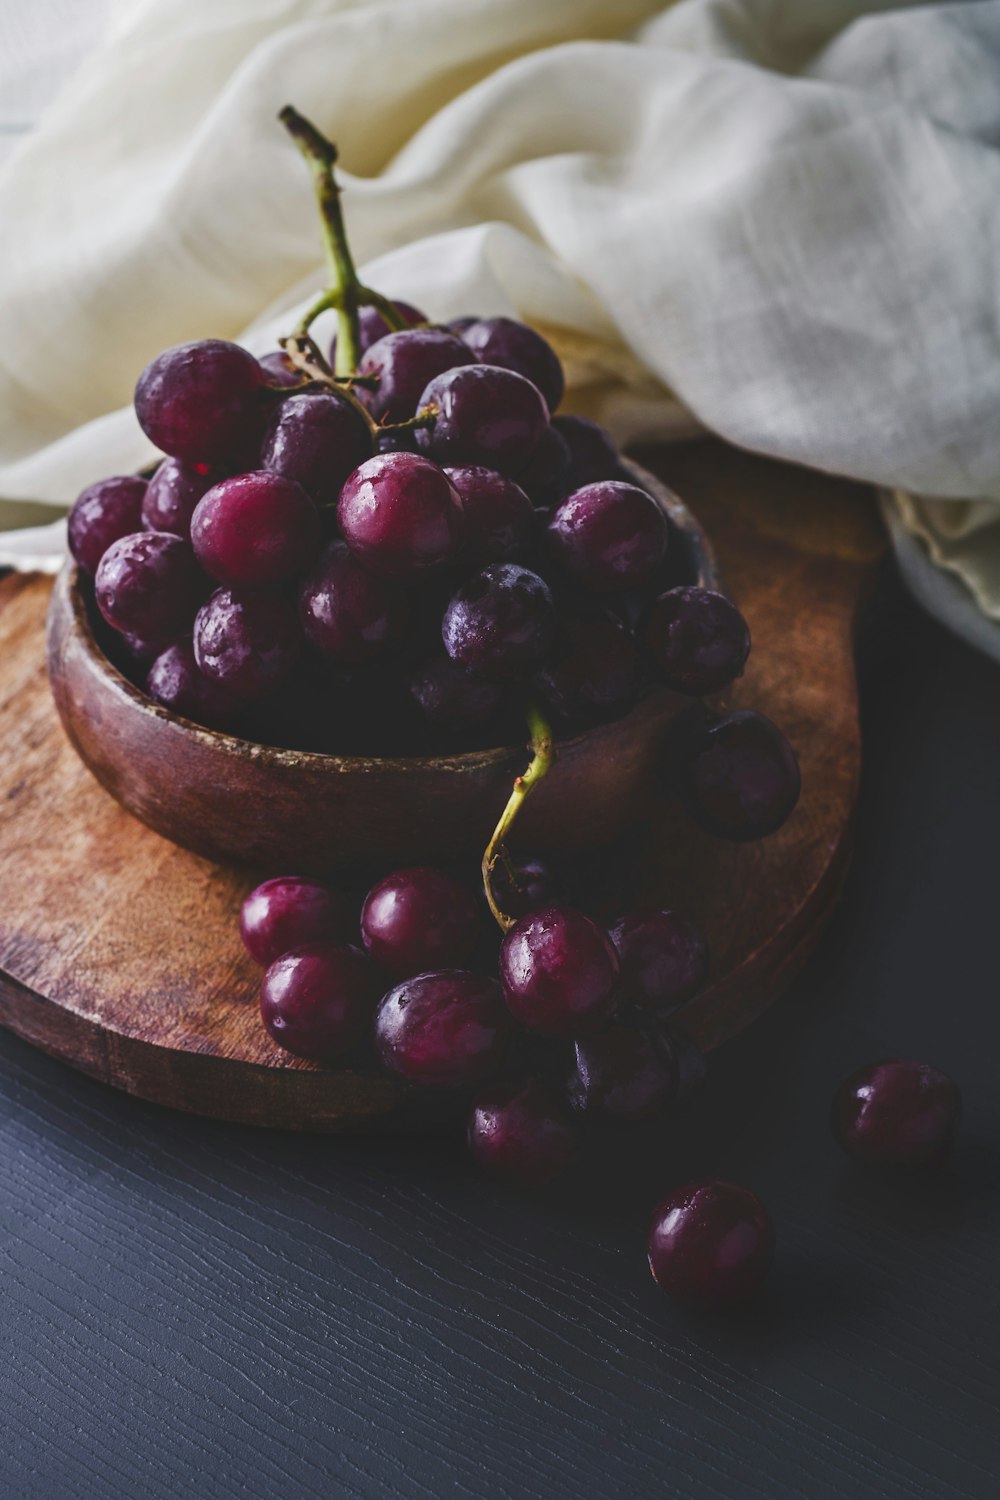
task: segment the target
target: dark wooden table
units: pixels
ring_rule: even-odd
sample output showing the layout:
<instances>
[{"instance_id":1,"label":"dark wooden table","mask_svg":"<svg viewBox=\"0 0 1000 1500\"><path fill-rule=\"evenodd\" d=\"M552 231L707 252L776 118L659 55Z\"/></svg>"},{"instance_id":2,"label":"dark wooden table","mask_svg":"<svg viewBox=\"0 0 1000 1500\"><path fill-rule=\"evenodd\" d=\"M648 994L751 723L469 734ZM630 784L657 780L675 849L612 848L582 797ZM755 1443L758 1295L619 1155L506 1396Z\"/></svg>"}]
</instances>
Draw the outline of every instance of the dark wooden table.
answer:
<instances>
[{"instance_id":1,"label":"dark wooden table","mask_svg":"<svg viewBox=\"0 0 1000 1500\"><path fill-rule=\"evenodd\" d=\"M0 1035L0 1265L3 1269L0 1492L14 1500L258 1500L352 1497L660 1497L966 1500L998 1494L1000 1325L997 1314L1000 769L1000 672L919 615L884 568L865 637L866 766L855 863L840 913L795 989L743 1038L717 1056L710 1084L682 1127L620 1141L600 1156L588 1186L526 1203L471 1175L454 1142L306 1138L208 1123L128 1100ZM644 1217L659 1191L685 1173L733 1176L761 1192L777 1219L781 1247L769 1295L736 1321L697 1321L658 1294L643 1263ZM943 1178L886 1185L849 1168L829 1139L825 1115L835 1084L853 1067L884 1054L920 1056L955 1074L965 1089L968 1119L954 1170Z\"/></svg>"}]
</instances>

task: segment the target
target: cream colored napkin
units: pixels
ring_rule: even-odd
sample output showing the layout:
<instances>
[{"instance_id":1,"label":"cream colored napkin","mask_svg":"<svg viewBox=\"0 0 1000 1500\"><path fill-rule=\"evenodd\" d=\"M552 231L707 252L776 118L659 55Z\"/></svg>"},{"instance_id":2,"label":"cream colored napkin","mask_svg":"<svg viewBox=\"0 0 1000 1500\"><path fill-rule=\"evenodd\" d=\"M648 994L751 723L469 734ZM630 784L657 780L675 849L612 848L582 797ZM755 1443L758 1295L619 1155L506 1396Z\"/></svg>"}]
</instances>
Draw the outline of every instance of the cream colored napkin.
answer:
<instances>
[{"instance_id":1,"label":"cream colored napkin","mask_svg":"<svg viewBox=\"0 0 1000 1500\"><path fill-rule=\"evenodd\" d=\"M0 496L64 504L94 477L135 467L152 457L126 406L137 371L161 346L202 335L234 336L265 349L318 282L318 238L302 164L273 118L291 100L341 144L349 226L367 278L424 306L432 316L513 310L551 330L569 360L574 402L599 413L622 435L702 424L747 447L860 477L924 501L889 501L899 528L925 536L989 612L1000 617L1000 548L991 504L1000 499L997 206L1000 193L1000 2L993 0L925 7L846 0L514 0L149 0L118 7L115 28L0 175ZM51 563L61 543L47 530L0 547L2 559ZM944 520L956 500L978 520L962 534Z\"/></svg>"}]
</instances>

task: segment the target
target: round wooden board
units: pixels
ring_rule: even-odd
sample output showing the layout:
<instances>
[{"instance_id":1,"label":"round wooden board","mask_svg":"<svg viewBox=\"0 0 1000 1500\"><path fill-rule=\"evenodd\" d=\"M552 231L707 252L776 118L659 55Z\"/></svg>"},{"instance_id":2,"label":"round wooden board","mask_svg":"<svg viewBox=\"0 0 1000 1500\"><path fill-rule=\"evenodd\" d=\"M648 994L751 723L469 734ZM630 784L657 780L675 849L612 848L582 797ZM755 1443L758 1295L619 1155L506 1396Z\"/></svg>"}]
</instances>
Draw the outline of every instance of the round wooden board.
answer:
<instances>
[{"instance_id":1,"label":"round wooden board","mask_svg":"<svg viewBox=\"0 0 1000 1500\"><path fill-rule=\"evenodd\" d=\"M13 575L0 584L0 1023L49 1053L99 1079L157 1103L239 1122L320 1130L424 1125L449 1107L374 1071L318 1068L280 1052L263 1032L257 1014L258 973L240 949L235 914L254 873L216 866L168 843L132 819L90 778L65 739L54 712L44 668L44 622L51 580ZM711 983L676 1019L707 1050L737 1033L767 1006L807 956L833 907L846 869L860 763L852 626L864 578L883 547L870 492L857 485L755 458L707 441L636 455L684 496L702 518L717 547L727 585L749 618L754 644L750 667L732 702L757 707L783 725L798 749L804 778L801 803L784 830L757 845L728 845L699 832L678 808L650 808L648 820L606 864L604 886L614 888L615 858L637 871L643 900L689 904L706 928L712 954Z\"/></svg>"}]
</instances>

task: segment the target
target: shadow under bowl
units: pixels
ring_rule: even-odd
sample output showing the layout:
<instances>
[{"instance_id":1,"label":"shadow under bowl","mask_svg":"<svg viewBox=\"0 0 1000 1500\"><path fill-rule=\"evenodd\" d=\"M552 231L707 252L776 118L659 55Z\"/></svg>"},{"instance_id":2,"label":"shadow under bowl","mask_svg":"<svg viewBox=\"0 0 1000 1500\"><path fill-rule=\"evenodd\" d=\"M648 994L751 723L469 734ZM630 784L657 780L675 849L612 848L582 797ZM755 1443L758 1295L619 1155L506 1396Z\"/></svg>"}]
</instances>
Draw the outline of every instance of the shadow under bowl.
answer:
<instances>
[{"instance_id":1,"label":"shadow under bowl","mask_svg":"<svg viewBox=\"0 0 1000 1500\"><path fill-rule=\"evenodd\" d=\"M85 590L76 568L68 564L56 580L47 625L48 666L55 703L67 735L86 766L117 801L156 832L202 856L225 862L319 874L351 859L411 861L479 855L527 758L523 744L445 756L392 758L330 755L269 747L195 725L153 702L112 665L99 643ZM640 816L655 790L656 763L666 729L691 701L657 688L624 717L557 742L557 765L526 805L519 820L517 843L537 849L566 852L601 846ZM717 566L707 537L681 500L644 469L627 463L630 476L656 499L671 521L674 545L682 547L690 582L718 587Z\"/></svg>"}]
</instances>

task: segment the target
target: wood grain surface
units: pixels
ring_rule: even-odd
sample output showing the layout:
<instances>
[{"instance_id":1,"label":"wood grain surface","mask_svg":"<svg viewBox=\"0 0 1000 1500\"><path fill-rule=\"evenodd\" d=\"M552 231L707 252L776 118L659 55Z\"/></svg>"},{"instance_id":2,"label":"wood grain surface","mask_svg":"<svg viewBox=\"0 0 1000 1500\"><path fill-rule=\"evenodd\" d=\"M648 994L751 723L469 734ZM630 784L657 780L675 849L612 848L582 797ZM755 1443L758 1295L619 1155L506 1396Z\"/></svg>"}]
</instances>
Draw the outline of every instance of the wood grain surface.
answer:
<instances>
[{"instance_id":1,"label":"wood grain surface","mask_svg":"<svg viewBox=\"0 0 1000 1500\"><path fill-rule=\"evenodd\" d=\"M60 731L46 683L41 642L49 582L13 576L0 586L0 978L0 1021L45 1050L103 1080L157 1102L242 1122L322 1129L392 1126L437 1117L446 1103L409 1089L374 1068L321 1069L281 1052L262 1031L255 1006L259 976L239 947L235 914L252 875L209 863L163 840L128 816L88 775ZM652 806L640 830L599 861L607 913L635 901L688 904L703 922L713 956L709 985L677 1018L706 1050L746 1027L801 964L828 918L846 869L860 761L852 630L859 594L881 543L867 494L857 487L705 444L652 456L702 517L717 548L728 586L748 616L754 640L750 667L732 700L761 708L787 730L801 757L804 790L799 808L778 835L754 845L730 845L697 831L680 808Z\"/></svg>"},{"instance_id":2,"label":"wood grain surface","mask_svg":"<svg viewBox=\"0 0 1000 1500\"><path fill-rule=\"evenodd\" d=\"M996 989L996 851L1000 844L1000 670L923 617L887 579L876 595L878 629L866 628L861 702L865 750L855 856L836 918L799 979L758 1023L714 1055L708 1083L684 1122L591 1141L581 1177L538 1199L519 1198L471 1173L457 1140L312 1136L243 1128L162 1109L101 1086L0 1030L0 1493L23 1500L619 1500L995 1500L1000 1460L1000 1325L996 1298L1000 1037ZM683 1179L707 1173L744 1182L764 1197L778 1226L778 1258L763 1301L736 1320L697 1320L657 1292L644 1263L644 1225L655 1199ZM869 1179L842 1159L827 1130L829 1098L846 1073L882 1055L919 1056L950 1072L964 1088L966 1116L953 1169L934 1182Z\"/></svg>"}]
</instances>

